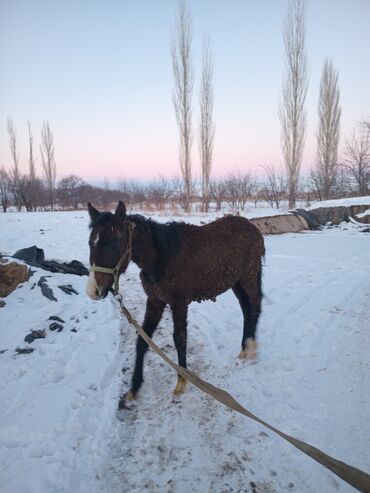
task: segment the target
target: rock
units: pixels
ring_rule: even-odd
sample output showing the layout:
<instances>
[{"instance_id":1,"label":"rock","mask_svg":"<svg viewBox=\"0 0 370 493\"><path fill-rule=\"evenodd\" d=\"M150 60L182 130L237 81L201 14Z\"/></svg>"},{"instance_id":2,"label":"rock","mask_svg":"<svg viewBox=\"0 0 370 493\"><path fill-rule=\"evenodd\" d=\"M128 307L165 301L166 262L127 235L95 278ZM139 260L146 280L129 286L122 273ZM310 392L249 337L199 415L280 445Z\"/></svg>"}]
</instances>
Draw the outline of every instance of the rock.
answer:
<instances>
[{"instance_id":1,"label":"rock","mask_svg":"<svg viewBox=\"0 0 370 493\"><path fill-rule=\"evenodd\" d=\"M344 206L338 206L336 207L322 207L310 210L309 212L311 217L312 217L322 225L324 225L329 222L333 223L335 225L339 225L342 221L348 222L349 215L348 208Z\"/></svg>"},{"instance_id":2,"label":"rock","mask_svg":"<svg viewBox=\"0 0 370 493\"><path fill-rule=\"evenodd\" d=\"M310 211L308 211L299 208L291 211L289 211L296 215L303 217L311 230L315 230L320 229L321 225L321 224Z\"/></svg>"},{"instance_id":3,"label":"rock","mask_svg":"<svg viewBox=\"0 0 370 493\"><path fill-rule=\"evenodd\" d=\"M44 251L36 246L25 248L17 251L12 257L22 260L31 266L35 266L51 272L55 272L71 274L82 276L83 275L89 275L89 271L81 262L74 260L68 263L60 262L53 260L45 260Z\"/></svg>"},{"instance_id":4,"label":"rock","mask_svg":"<svg viewBox=\"0 0 370 493\"><path fill-rule=\"evenodd\" d=\"M67 264L63 264L66 265L70 272L68 272L80 276L85 275L89 276L89 269L86 268L80 261L76 260L73 260Z\"/></svg>"},{"instance_id":5,"label":"rock","mask_svg":"<svg viewBox=\"0 0 370 493\"><path fill-rule=\"evenodd\" d=\"M280 214L282 215L269 216L256 218L252 218L250 221L260 230L262 234L279 234L291 232L298 232L309 229L307 223L303 217L298 215L288 214Z\"/></svg>"},{"instance_id":6,"label":"rock","mask_svg":"<svg viewBox=\"0 0 370 493\"><path fill-rule=\"evenodd\" d=\"M59 332L61 332L63 329L64 328L63 325L57 322L54 322L49 325L49 329L52 331L57 330Z\"/></svg>"},{"instance_id":7,"label":"rock","mask_svg":"<svg viewBox=\"0 0 370 493\"><path fill-rule=\"evenodd\" d=\"M21 348L17 347L15 350L17 354L29 354L31 353L36 349L32 348Z\"/></svg>"},{"instance_id":8,"label":"rock","mask_svg":"<svg viewBox=\"0 0 370 493\"><path fill-rule=\"evenodd\" d=\"M13 256L13 258L16 258L25 262L31 265L36 266L41 263L45 259L43 250L35 246L31 246L33 247L30 247L18 250Z\"/></svg>"},{"instance_id":9,"label":"rock","mask_svg":"<svg viewBox=\"0 0 370 493\"><path fill-rule=\"evenodd\" d=\"M46 276L42 276L38 282L38 285L41 289L43 295L50 300L54 301L58 301L57 300L54 296L52 289L48 286L46 279Z\"/></svg>"},{"instance_id":10,"label":"rock","mask_svg":"<svg viewBox=\"0 0 370 493\"><path fill-rule=\"evenodd\" d=\"M0 300L0 308L4 307L6 304L7 303L3 300Z\"/></svg>"},{"instance_id":11,"label":"rock","mask_svg":"<svg viewBox=\"0 0 370 493\"><path fill-rule=\"evenodd\" d=\"M28 281L30 276L29 269L24 265L19 264L15 262L12 262L4 264L0 264L0 297L6 297L17 288L19 284Z\"/></svg>"},{"instance_id":12,"label":"rock","mask_svg":"<svg viewBox=\"0 0 370 493\"><path fill-rule=\"evenodd\" d=\"M47 337L44 330L32 330L30 334L29 334L25 337L24 341L28 343L32 343L35 339L39 339Z\"/></svg>"},{"instance_id":13,"label":"rock","mask_svg":"<svg viewBox=\"0 0 370 493\"><path fill-rule=\"evenodd\" d=\"M370 224L370 214L365 213L365 211L370 210L370 205L353 205L349 207L349 215L355 219L357 221L366 224Z\"/></svg>"},{"instance_id":14,"label":"rock","mask_svg":"<svg viewBox=\"0 0 370 493\"><path fill-rule=\"evenodd\" d=\"M77 295L78 295L78 292L73 288L74 287L70 284L66 285L58 285L58 289L59 288L64 292L69 295L71 295L73 293Z\"/></svg>"},{"instance_id":15,"label":"rock","mask_svg":"<svg viewBox=\"0 0 370 493\"><path fill-rule=\"evenodd\" d=\"M341 206L319 207L308 210L298 209L292 212L305 218L311 229L314 229L318 226L322 226L330 224L336 226L343 222L348 222L353 218L358 222L370 224L370 215L364 214L366 210L370 209L370 205L360 204L362 205Z\"/></svg>"},{"instance_id":16,"label":"rock","mask_svg":"<svg viewBox=\"0 0 370 493\"><path fill-rule=\"evenodd\" d=\"M59 317L57 316L51 316L47 319L50 320L56 321L61 323L65 323L65 321Z\"/></svg>"}]
</instances>

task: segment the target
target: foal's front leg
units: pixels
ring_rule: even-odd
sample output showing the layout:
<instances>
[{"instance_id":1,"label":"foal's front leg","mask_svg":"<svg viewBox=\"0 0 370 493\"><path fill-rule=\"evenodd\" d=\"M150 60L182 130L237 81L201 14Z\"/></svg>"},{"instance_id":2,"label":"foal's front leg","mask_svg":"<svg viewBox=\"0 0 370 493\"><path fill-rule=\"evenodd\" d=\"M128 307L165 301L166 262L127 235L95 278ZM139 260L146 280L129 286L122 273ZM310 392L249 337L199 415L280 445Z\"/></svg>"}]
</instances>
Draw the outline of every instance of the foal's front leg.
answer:
<instances>
[{"instance_id":1,"label":"foal's front leg","mask_svg":"<svg viewBox=\"0 0 370 493\"><path fill-rule=\"evenodd\" d=\"M131 388L125 397L126 400L130 400L134 399L143 381L143 362L145 354L148 348L148 344L138 335L136 349L136 359ZM143 324L143 329L151 338L162 316L166 304L160 300L155 298L148 298L147 300L146 311Z\"/></svg>"},{"instance_id":2,"label":"foal's front leg","mask_svg":"<svg viewBox=\"0 0 370 493\"><path fill-rule=\"evenodd\" d=\"M171 309L173 318L174 328L174 332L173 336L178 355L178 362L181 367L185 368L187 367L186 360L187 329L187 320L188 304L180 302L182 303L171 304ZM177 384L174 390L174 394L177 395L182 394L185 390L186 382L185 378L178 374L178 379Z\"/></svg>"}]
</instances>

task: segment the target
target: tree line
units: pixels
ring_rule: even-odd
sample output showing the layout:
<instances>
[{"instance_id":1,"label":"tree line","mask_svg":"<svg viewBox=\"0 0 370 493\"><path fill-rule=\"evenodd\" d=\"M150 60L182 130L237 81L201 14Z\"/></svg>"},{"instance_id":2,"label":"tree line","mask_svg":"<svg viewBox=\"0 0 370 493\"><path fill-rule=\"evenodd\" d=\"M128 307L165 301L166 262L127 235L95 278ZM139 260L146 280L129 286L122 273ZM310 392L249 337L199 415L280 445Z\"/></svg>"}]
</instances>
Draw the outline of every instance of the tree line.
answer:
<instances>
[{"instance_id":1,"label":"tree line","mask_svg":"<svg viewBox=\"0 0 370 493\"><path fill-rule=\"evenodd\" d=\"M0 168L0 199L4 213L10 204L16 206L19 212L24 207L29 211L40 209L47 205L52 211L54 208L55 200L56 178L56 168L54 138L48 121L44 122L41 129L41 136L39 149L43 172L43 178L37 176L36 171L34 147L34 140L30 121L27 122L29 151L28 162L29 169L28 173L21 174L19 167L19 153L17 133L12 118L8 117L7 122L7 127L9 146L11 158L11 165L8 171L3 167Z\"/></svg>"},{"instance_id":2,"label":"tree line","mask_svg":"<svg viewBox=\"0 0 370 493\"><path fill-rule=\"evenodd\" d=\"M75 175L70 175L59 180L50 191L50 180L40 178L33 174L19 174L16 182L14 178L14 171L9 173L0 168L0 202L4 213L11 206L28 211L69 210L84 209L89 201L106 210L113 207L118 200L123 200L131 210L168 210L175 212L186 209L189 203L183 180L179 177L162 177L149 181L123 179L112 181L104 180L103 185L94 185ZM229 210L236 212L266 202L272 207L279 208L289 200L289 188L286 174L277 172L274 166L262 166L259 175L237 169L221 177L209 179L206 210L221 211L224 206ZM348 173L344 167L331 193L332 199L359 194L359 185L352 174ZM306 205L321 198L314 181L309 177L300 178L297 190L297 200ZM204 211L204 198L202 180L192 180L190 194L190 205L192 210Z\"/></svg>"},{"instance_id":3,"label":"tree line","mask_svg":"<svg viewBox=\"0 0 370 493\"><path fill-rule=\"evenodd\" d=\"M118 200L124 200L129 206L143 209L153 207L161 211L168 205L179 207L186 211L196 203L202 211L208 211L211 203L217 211L221 210L222 203L228 204L232 210L243 210L248 202L256 203L263 201L274 207L279 208L283 202L289 202L291 191L287 174L271 165L261 166L258 172L253 173L239 169L217 178L211 178L208 169L206 193L203 173L200 181L190 180L188 189L184 180L178 177L169 178L163 177L146 182L135 180L120 179L110 184L107 180L100 186L89 184L80 177L71 175L56 181L56 167L54 137L48 122L44 123L41 130L40 154L43 176L37 176L32 131L29 121L27 125L28 131L29 153L28 157L29 169L28 173L20 174L17 134L12 120L8 119L7 125L12 166L9 172L0 167L0 202L4 213L11 206L15 206L19 211L24 207L27 211L63 209L77 209L86 206L88 201L93 201L96 205L106 208ZM359 125L357 131L346 143L346 149L340 160L335 154L336 150L322 143L318 151L321 160L307 177L298 177L294 197L307 204L314 200L320 200L370 194L370 122L362 121ZM329 165L335 161L335 167Z\"/></svg>"}]
</instances>

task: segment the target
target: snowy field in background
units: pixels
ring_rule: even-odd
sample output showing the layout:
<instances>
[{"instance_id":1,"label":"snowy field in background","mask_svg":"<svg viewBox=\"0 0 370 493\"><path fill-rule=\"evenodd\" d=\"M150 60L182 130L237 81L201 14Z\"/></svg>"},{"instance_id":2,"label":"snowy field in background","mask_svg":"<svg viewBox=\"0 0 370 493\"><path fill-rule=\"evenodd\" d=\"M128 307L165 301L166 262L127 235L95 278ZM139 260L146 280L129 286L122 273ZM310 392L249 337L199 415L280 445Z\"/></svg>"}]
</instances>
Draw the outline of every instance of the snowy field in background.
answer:
<instances>
[{"instance_id":1,"label":"snowy field in background","mask_svg":"<svg viewBox=\"0 0 370 493\"><path fill-rule=\"evenodd\" d=\"M370 202L370 196L364 196L362 197L352 197L341 199L321 201L316 202L311 205L307 210L311 210L322 207L333 207L344 206L348 207L354 205L368 205Z\"/></svg>"},{"instance_id":2,"label":"snowy field in background","mask_svg":"<svg viewBox=\"0 0 370 493\"><path fill-rule=\"evenodd\" d=\"M145 381L133 409L117 412L119 394L128 388L132 373L136 338L133 329L119 317L110 298L95 303L84 294L86 277L50 273L35 268L31 280L6 298L6 306L0 310L0 493L44 493L200 492L349 492L354 490L322 467L262 427L218 404L189 385L186 393L174 403L171 395L177 376L153 353L148 353L145 364ZM283 430L320 448L331 455L370 472L370 357L370 234L360 233L353 224L321 231L267 237L264 276L265 299L258 333L260 348L259 361L253 365L237 360L242 333L242 312L232 292L219 296L216 303L192 304L189 311L188 346L188 366L210 382L227 390L251 411ZM6 255L34 244L44 249L47 259L88 261L88 220L86 212L0 214L0 252ZM140 321L144 317L145 298L138 276L138 269L132 264L121 280L121 287L127 306ZM170 313L167 309L154 339L175 360ZM46 337L29 344L35 350L32 354L16 355L15 348L28 346L23 339L33 329L46 329ZM59 301L48 301L35 284L44 274ZM48 317L56 314L65 321L63 332L50 331ZM198 214L184 219L199 225L215 217ZM70 284L80 293L69 296L57 288L58 284ZM264 209L255 211L255 215L271 214Z\"/></svg>"},{"instance_id":3,"label":"snowy field in background","mask_svg":"<svg viewBox=\"0 0 370 493\"><path fill-rule=\"evenodd\" d=\"M46 259L68 260L75 258L85 263L89 261L88 236L88 216L87 211L70 211L60 212L5 213L0 213L0 253L11 255L17 250L29 246L35 245L44 250ZM191 215L184 214L172 216L166 211L142 215L153 218L160 222L166 222L174 220L183 221L199 225L209 222L223 216L224 212L198 213ZM243 215L249 218L280 214L284 212L278 209L267 207L260 208L248 207ZM132 211L128 210L128 213L137 214L136 210Z\"/></svg>"}]
</instances>

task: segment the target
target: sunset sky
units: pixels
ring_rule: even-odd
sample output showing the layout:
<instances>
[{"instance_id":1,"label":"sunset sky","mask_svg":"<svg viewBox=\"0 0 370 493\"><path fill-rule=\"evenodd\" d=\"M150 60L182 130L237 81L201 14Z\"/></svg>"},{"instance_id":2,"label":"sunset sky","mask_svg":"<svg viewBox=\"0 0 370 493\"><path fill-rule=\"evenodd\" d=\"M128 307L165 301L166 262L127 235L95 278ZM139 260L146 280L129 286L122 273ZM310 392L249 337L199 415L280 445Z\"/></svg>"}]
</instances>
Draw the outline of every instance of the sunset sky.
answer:
<instances>
[{"instance_id":1,"label":"sunset sky","mask_svg":"<svg viewBox=\"0 0 370 493\"><path fill-rule=\"evenodd\" d=\"M19 141L21 171L26 173L28 164L27 135L27 119L32 122L39 175L41 170L38 146L41 125L44 119L49 120L55 139L58 178L73 173L89 179L128 177L145 179L178 174L178 137L172 102L172 70L170 47L173 36L177 4L176 0L96 1L0 0L0 167L10 168L11 163L6 126L7 115L13 118ZM199 83L201 68L201 47L204 36L209 35L214 56L215 138L213 173L219 175L236 168L260 171L263 164L283 165L280 144L280 126L277 114L285 58L282 37L282 28L288 0L187 0L193 22L193 65L195 81L193 100L193 167L195 176L199 176L199 157L197 141ZM326 56L330 56L339 72L342 113L342 131L341 148L359 120L370 117L370 0L306 0L306 42L310 77L307 98L307 134L303 160L303 171L307 171L314 161L316 150L317 103L322 64Z\"/></svg>"}]
</instances>

